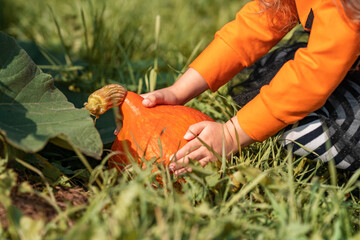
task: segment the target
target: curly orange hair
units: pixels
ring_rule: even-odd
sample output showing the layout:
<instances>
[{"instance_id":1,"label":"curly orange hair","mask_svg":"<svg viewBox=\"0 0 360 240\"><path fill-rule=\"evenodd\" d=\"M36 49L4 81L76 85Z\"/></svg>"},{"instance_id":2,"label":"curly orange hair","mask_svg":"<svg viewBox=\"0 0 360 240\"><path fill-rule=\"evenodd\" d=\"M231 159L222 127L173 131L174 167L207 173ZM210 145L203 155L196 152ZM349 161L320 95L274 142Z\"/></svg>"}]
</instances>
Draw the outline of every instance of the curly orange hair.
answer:
<instances>
[{"instance_id":1,"label":"curly orange hair","mask_svg":"<svg viewBox=\"0 0 360 240\"><path fill-rule=\"evenodd\" d=\"M273 13L268 15L272 18L269 20L273 23L280 22L286 22L285 27L282 29L278 29L281 30L285 30L285 31L290 29L297 24L298 20L298 17L296 9L295 0L259 0L260 6L261 7L263 11L270 11Z\"/></svg>"},{"instance_id":2,"label":"curly orange hair","mask_svg":"<svg viewBox=\"0 0 360 240\"><path fill-rule=\"evenodd\" d=\"M357 23L360 23L360 0L340 0L344 9L345 12L348 18L349 17L353 22Z\"/></svg>"},{"instance_id":3,"label":"curly orange hair","mask_svg":"<svg viewBox=\"0 0 360 240\"><path fill-rule=\"evenodd\" d=\"M296 9L295 0L259 0L260 5L264 11L271 11L273 12L271 21L274 23L280 21L287 21L286 27L282 30L287 30L295 26L298 21L298 18ZM360 23L360 0L340 0L345 13L350 20L355 23Z\"/></svg>"}]
</instances>

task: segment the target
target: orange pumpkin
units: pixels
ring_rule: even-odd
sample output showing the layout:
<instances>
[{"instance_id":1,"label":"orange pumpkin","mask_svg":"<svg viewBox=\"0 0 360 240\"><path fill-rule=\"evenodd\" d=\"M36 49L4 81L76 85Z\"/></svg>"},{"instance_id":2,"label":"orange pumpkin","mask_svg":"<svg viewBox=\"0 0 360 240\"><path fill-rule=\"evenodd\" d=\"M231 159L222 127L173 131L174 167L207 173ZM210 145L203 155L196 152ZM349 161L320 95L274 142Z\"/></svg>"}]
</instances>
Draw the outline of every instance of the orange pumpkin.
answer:
<instances>
[{"instance_id":1,"label":"orange pumpkin","mask_svg":"<svg viewBox=\"0 0 360 240\"><path fill-rule=\"evenodd\" d=\"M150 108L144 107L142 103L143 98L137 94L132 92L127 92L121 85L111 84L93 93L89 98L85 106L93 115L97 116L103 113L110 108L116 105L120 105L120 110L122 117L122 127L115 140L111 149L119 153L110 158L110 166L114 167L128 164L130 161L128 153L136 160L140 163L142 157L148 160L153 159L167 165L172 154L173 154L188 142L183 138L190 125L203 121L213 121L209 116L195 109L183 106L164 105L160 105Z\"/></svg>"}]
</instances>

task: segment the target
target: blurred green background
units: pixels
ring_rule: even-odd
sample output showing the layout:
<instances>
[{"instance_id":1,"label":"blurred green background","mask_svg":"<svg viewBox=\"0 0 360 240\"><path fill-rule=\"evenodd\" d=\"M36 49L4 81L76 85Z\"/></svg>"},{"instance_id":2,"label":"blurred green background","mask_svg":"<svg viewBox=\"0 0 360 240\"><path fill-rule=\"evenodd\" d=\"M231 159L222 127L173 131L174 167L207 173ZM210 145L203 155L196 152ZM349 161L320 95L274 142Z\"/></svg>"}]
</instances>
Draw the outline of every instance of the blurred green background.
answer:
<instances>
[{"instance_id":1,"label":"blurred green background","mask_svg":"<svg viewBox=\"0 0 360 240\"><path fill-rule=\"evenodd\" d=\"M126 85L128 89L135 91L142 92L160 88L172 84L181 72L189 63L213 38L216 31L227 22L233 19L237 11L243 6L246 1L224 0L154 0L150 1L138 0L65 0L61 1L49 0L0 0L0 30L16 38L30 54L38 65L45 70L51 70L57 81L65 82L73 89L79 89L86 92L91 91L109 82L119 82ZM156 78L154 83L154 76L150 76L151 69L155 70ZM34 45L28 43L34 43L40 48L34 50ZM149 79L145 78L149 73ZM37 50L41 51L40 55Z\"/></svg>"}]
</instances>

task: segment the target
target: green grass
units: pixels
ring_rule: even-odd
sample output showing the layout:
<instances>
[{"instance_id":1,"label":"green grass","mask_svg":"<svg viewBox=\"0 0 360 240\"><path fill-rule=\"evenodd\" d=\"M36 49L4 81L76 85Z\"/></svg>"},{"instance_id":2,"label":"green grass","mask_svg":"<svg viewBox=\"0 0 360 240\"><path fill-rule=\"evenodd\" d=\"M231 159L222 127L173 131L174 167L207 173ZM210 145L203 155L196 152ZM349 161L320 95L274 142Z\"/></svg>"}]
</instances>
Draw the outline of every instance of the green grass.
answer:
<instances>
[{"instance_id":1,"label":"green grass","mask_svg":"<svg viewBox=\"0 0 360 240\"><path fill-rule=\"evenodd\" d=\"M33 41L40 45L48 54L52 53L56 57L58 53L64 55L61 62L63 67L58 78L63 81L67 81L84 90L92 90L112 81L120 82L127 85L130 90L138 90L138 81L144 81L144 75L149 73L156 59L159 76L157 87L162 87L171 84L179 73L186 65L196 46L203 48L211 41L216 30L232 18L236 12L244 3L233 1L224 1L217 0L209 2L204 0L198 1L170 1L156 0L149 2L119 0L99 1L92 0L64 1L46 1L42 0L28 1L14 1L2 0L4 18L2 30L19 39ZM67 68L74 65L86 68L86 74L78 75ZM142 91L147 90L144 82ZM52 59L59 69L58 62ZM220 7L226 2L226 7Z\"/></svg>"},{"instance_id":2,"label":"green grass","mask_svg":"<svg viewBox=\"0 0 360 240\"><path fill-rule=\"evenodd\" d=\"M5 153L0 156L0 199L7 212L8 229L0 228L0 239L360 239L360 170L354 173L336 171L332 163L322 164L293 156L277 144L275 137L261 143L253 144L227 162L220 158L218 164L214 164L203 169L194 163L194 172L184 176L186 183L179 184L167 170L159 165L160 173L140 169L135 163L120 174L106 168L108 156L97 162L78 153L68 152L49 146L37 155L25 155L14 162ZM89 92L107 83L117 82L123 84L131 91L144 92L172 84L194 56L210 42L216 30L232 18L244 2L225 0L171 1L157 0L145 2L140 0L76 1L21 1L2 0L1 30L14 36L19 40L36 42L48 60L42 68L51 70L57 82L67 84L72 91ZM11 201L10 188L17 185L22 192L28 192L41 196L58 211L57 217L50 221L32 219L20 212ZM218 121L225 121L236 113L237 108L226 94L226 86L215 93L207 92L187 104L206 113ZM89 201L87 205L69 206L63 211L55 204L54 193L58 184L73 187L79 186L89 191ZM20 185L16 181L17 173L27 180ZM1 149L8 148L2 138L0 142ZM156 179L158 173L163 177L161 185ZM33 186L28 183L41 182L40 186Z\"/></svg>"},{"instance_id":3,"label":"green grass","mask_svg":"<svg viewBox=\"0 0 360 240\"><path fill-rule=\"evenodd\" d=\"M359 184L358 179L360 171L356 172L351 178L349 174L337 174L331 164L329 168L312 163L307 163L306 159L294 159L275 144L274 138L262 144L258 144L242 152L240 156L234 158L223 166L210 166L204 169L194 165L195 172L185 176L186 184L174 184L175 179L164 169L160 172L163 182L159 185L156 179L157 173L141 169L135 164L119 176L116 172L107 170L103 165L98 165L92 172L85 185L91 190L88 206L69 207L64 211L60 209L58 217L49 222L34 220L22 215L12 207L9 197L9 187L16 184L12 170L3 168L0 175L2 204L7 207L10 226L1 236L9 236L13 239L29 239L28 236L51 239L138 239L348 239L356 233L360 227L359 216ZM23 191L30 191L45 197L51 204L56 205L51 196L51 186L44 185L43 190L34 189L24 184ZM27 170L33 170L35 175L43 175L31 167ZM74 221L69 227L69 218Z\"/></svg>"}]
</instances>

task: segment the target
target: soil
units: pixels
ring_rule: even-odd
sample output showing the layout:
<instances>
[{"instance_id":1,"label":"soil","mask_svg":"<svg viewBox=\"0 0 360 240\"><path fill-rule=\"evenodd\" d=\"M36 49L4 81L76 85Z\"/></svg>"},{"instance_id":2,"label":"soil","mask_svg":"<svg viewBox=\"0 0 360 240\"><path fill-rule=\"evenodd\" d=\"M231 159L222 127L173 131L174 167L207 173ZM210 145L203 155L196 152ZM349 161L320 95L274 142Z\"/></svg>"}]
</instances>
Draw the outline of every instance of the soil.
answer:
<instances>
[{"instance_id":1,"label":"soil","mask_svg":"<svg viewBox=\"0 0 360 240\"><path fill-rule=\"evenodd\" d=\"M53 206L40 196L34 193L29 192L25 193L19 191L18 187L13 187L11 190L11 198L13 206L19 209L23 214L28 216L34 219L44 219L45 221L49 221L57 216L57 212ZM53 188L55 198L57 204L61 210L65 210L68 205L75 206L88 204L88 199L89 193L80 187L63 187L57 186ZM0 201L0 223L5 230L8 226L8 220L6 216L6 211L4 207ZM31 184L35 190L40 187L39 184Z\"/></svg>"}]
</instances>

